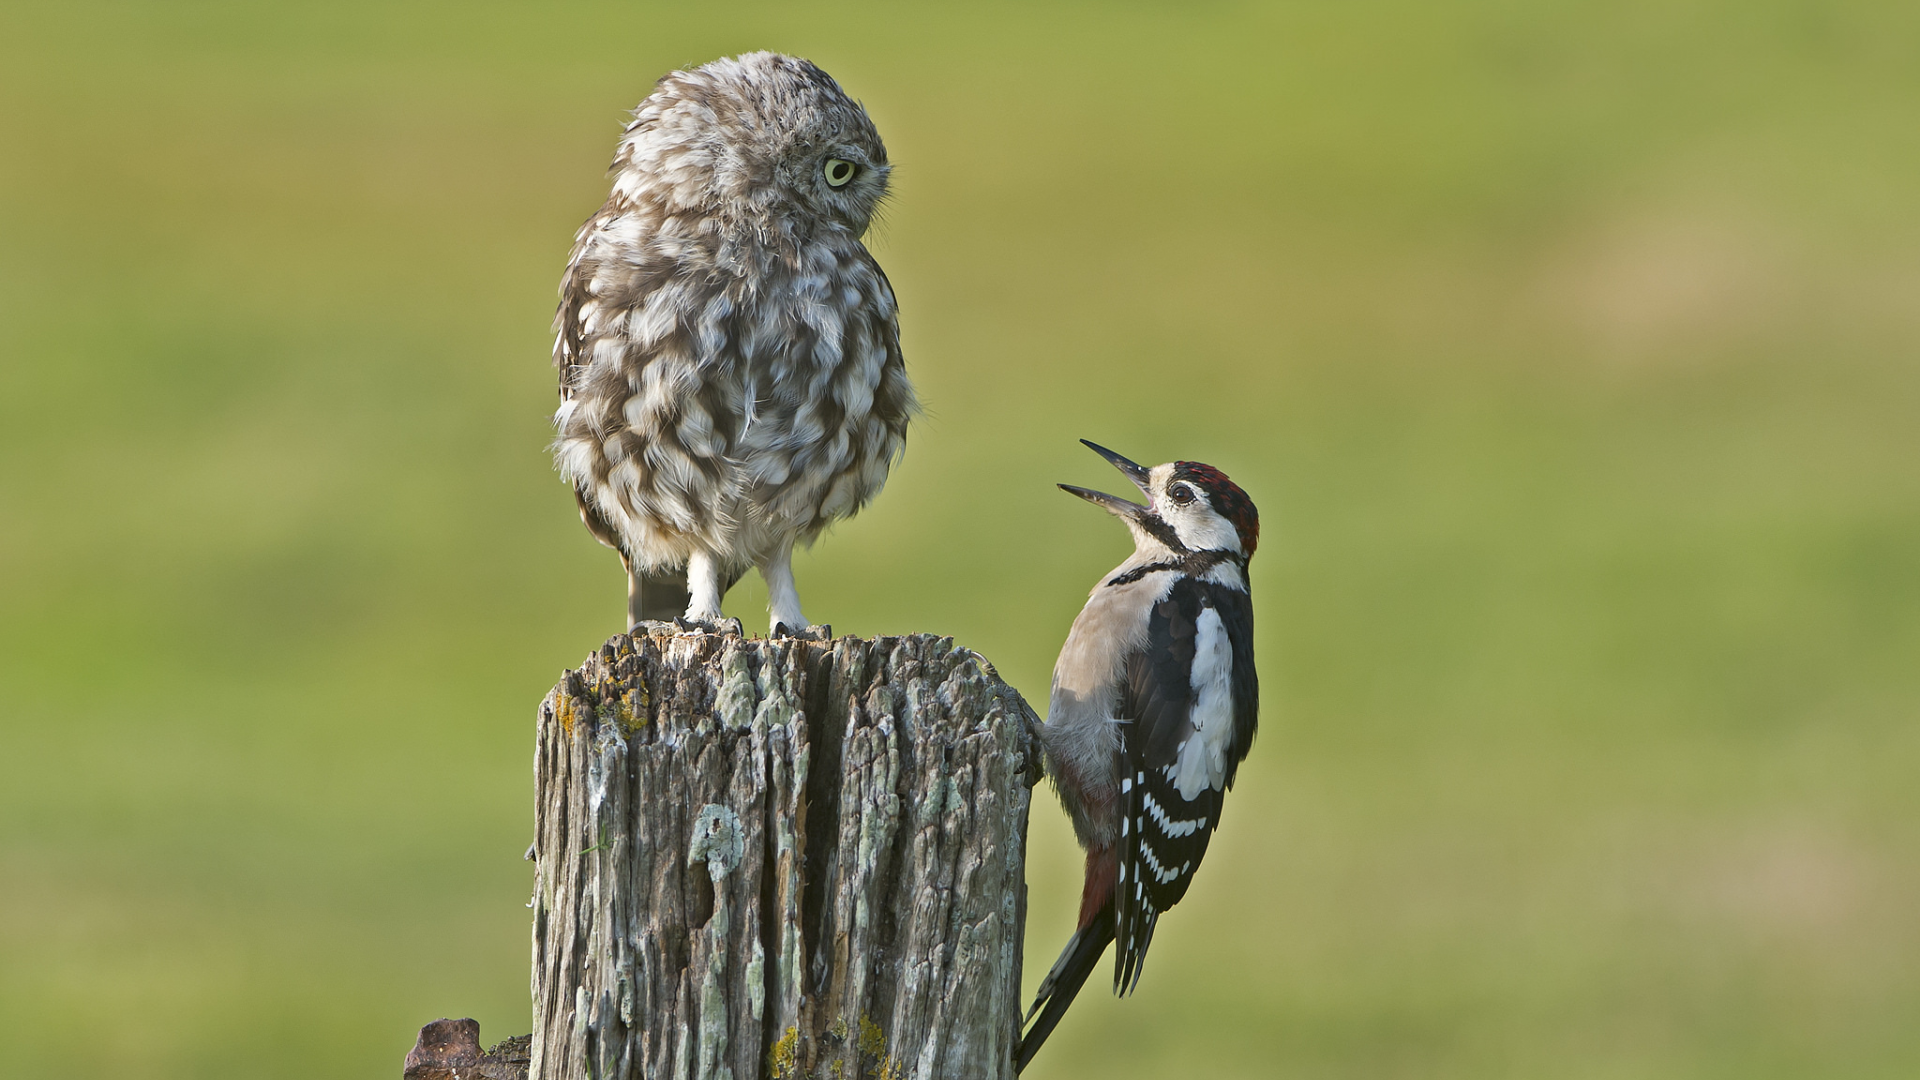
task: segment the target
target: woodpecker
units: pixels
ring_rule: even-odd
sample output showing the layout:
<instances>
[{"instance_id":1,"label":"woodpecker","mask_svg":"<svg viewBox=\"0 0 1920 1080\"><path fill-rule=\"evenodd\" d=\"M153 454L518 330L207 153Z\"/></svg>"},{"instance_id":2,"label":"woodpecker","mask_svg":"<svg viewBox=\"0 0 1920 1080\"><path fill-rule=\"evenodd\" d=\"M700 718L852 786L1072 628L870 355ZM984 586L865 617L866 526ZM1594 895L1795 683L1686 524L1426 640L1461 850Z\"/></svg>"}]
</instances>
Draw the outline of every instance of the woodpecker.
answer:
<instances>
[{"instance_id":1,"label":"woodpecker","mask_svg":"<svg viewBox=\"0 0 1920 1080\"><path fill-rule=\"evenodd\" d=\"M1097 584L1071 629L1056 664L1042 740L1050 773L1087 856L1078 928L1041 984L1016 1051L1016 1070L1025 1069L1112 942L1116 943L1114 991L1123 997L1136 987L1158 916L1183 898L1220 820L1222 805L1255 734L1258 705L1248 564L1258 542L1257 508L1243 491L1213 466L1181 460L1147 469L1110 450L1082 440L1141 489L1146 505L1069 484L1060 487L1118 516L1133 536L1135 552Z\"/></svg>"}]
</instances>

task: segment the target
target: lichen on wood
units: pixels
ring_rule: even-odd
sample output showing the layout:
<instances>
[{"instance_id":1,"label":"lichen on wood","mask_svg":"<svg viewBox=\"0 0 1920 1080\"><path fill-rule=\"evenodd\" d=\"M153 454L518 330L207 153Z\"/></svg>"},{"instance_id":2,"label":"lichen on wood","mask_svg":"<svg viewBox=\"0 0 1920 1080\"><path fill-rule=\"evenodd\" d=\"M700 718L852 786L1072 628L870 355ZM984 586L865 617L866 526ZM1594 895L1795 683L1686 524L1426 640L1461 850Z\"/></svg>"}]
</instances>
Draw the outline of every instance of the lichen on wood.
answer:
<instances>
[{"instance_id":1,"label":"lichen on wood","mask_svg":"<svg viewBox=\"0 0 1920 1080\"><path fill-rule=\"evenodd\" d=\"M763 640L645 623L646 631L614 637L552 690L538 713L533 1076L541 1080L653 1078L1009 1077L1018 1024L1026 826L1031 790L1040 773L1035 713L984 659L940 636Z\"/></svg>"}]
</instances>

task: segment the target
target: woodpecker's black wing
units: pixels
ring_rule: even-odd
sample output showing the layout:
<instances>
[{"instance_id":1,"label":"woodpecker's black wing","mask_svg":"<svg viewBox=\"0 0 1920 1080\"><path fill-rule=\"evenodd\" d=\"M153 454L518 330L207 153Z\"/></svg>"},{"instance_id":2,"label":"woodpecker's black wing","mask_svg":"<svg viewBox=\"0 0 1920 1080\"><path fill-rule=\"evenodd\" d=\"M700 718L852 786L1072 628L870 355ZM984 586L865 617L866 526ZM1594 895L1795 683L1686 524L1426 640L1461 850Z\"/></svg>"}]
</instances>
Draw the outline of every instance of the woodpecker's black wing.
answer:
<instances>
[{"instance_id":1,"label":"woodpecker's black wing","mask_svg":"<svg viewBox=\"0 0 1920 1080\"><path fill-rule=\"evenodd\" d=\"M1126 994L1136 985L1158 916L1183 898L1220 818L1223 797L1250 746L1257 718L1257 679L1253 667L1251 603L1246 590L1183 575L1151 609L1147 646L1130 657L1121 696L1124 814L1115 896L1116 992Z\"/></svg>"}]
</instances>

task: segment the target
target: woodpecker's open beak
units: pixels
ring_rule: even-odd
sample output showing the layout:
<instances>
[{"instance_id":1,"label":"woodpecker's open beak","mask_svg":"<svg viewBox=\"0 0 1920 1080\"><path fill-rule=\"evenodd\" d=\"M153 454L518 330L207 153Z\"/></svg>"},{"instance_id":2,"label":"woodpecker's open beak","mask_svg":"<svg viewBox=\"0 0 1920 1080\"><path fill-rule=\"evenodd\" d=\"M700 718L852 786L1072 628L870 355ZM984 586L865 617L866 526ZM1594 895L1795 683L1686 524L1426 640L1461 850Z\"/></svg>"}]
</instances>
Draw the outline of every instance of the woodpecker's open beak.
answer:
<instances>
[{"instance_id":1,"label":"woodpecker's open beak","mask_svg":"<svg viewBox=\"0 0 1920 1080\"><path fill-rule=\"evenodd\" d=\"M1059 484L1062 489L1097 505L1122 518L1138 519L1148 514L1147 507L1112 495L1068 484ZM1119 454L1082 438L1081 442L1116 467L1146 495L1149 490L1148 470Z\"/></svg>"},{"instance_id":2,"label":"woodpecker's open beak","mask_svg":"<svg viewBox=\"0 0 1920 1080\"><path fill-rule=\"evenodd\" d=\"M1119 454L1082 438L1081 442L1123 473L1144 494L1149 494L1149 470Z\"/></svg>"}]
</instances>

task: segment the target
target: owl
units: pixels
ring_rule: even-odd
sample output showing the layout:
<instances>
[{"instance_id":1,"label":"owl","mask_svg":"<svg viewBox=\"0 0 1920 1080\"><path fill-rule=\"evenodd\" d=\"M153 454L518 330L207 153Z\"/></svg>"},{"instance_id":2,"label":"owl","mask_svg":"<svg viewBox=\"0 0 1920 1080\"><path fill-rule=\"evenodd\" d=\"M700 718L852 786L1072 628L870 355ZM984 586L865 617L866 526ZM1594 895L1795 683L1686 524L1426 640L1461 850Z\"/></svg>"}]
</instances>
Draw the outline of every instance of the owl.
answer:
<instances>
[{"instance_id":1,"label":"owl","mask_svg":"<svg viewBox=\"0 0 1920 1080\"><path fill-rule=\"evenodd\" d=\"M794 546L811 544L829 524L855 514L881 490L918 407L899 347L895 293L862 239L888 190L890 167L882 140L865 110L816 65L802 59L762 51L667 74L635 111L614 152L608 201L578 230L560 288L553 353L560 380L554 458L591 533L619 552L628 576L628 626L677 616L706 625L722 619L722 597L751 566L768 584L773 632L800 633L807 627L790 565Z\"/></svg>"}]
</instances>

